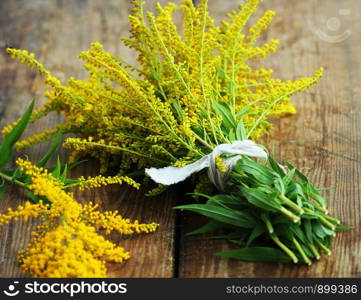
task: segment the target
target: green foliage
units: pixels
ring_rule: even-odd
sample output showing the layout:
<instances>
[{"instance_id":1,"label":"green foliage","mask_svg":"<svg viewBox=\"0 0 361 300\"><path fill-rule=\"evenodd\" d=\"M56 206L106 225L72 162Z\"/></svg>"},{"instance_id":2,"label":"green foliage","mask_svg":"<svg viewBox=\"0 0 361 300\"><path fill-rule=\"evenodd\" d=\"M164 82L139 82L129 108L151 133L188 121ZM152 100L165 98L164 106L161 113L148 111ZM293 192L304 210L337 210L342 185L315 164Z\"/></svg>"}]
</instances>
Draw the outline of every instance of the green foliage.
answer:
<instances>
[{"instance_id":1,"label":"green foliage","mask_svg":"<svg viewBox=\"0 0 361 300\"><path fill-rule=\"evenodd\" d=\"M209 218L210 222L204 226L191 232L191 235L218 231L221 229L228 233L214 236L214 238L221 238L238 245L239 249L217 253L215 255L249 261L300 262L311 264L312 260L320 258L320 252L330 253L331 242L337 231L349 229L351 227L338 227L339 220L328 215L325 200L304 174L290 164L286 164L291 169L288 173L270 156L267 165L256 162L247 157L242 157L231 172L227 185L227 193L212 196L197 194L207 199L206 204L192 204L175 207L179 209L193 211Z\"/></svg>"},{"instance_id":2,"label":"green foliage","mask_svg":"<svg viewBox=\"0 0 361 300\"><path fill-rule=\"evenodd\" d=\"M13 148L16 142L18 141L25 130L30 120L33 111L35 99L33 100L23 116L6 136L0 146L0 197L6 193L10 184L15 184L24 188L27 190L27 194L33 202L38 203L41 199L45 204L49 201L43 197L36 196L28 187L31 183L31 178L20 170L20 167L13 170L6 168L6 166L14 157L15 152ZM79 183L79 180L68 179L67 175L69 167L66 165L62 165L58 157L56 166L52 168L44 168L63 184L63 188L67 189ZM62 141L62 132L60 129L55 135L53 142L46 153L36 165L38 167L44 167L46 164L56 152ZM71 167L76 165L75 163Z\"/></svg>"},{"instance_id":3,"label":"green foliage","mask_svg":"<svg viewBox=\"0 0 361 300\"><path fill-rule=\"evenodd\" d=\"M35 100L33 99L29 107L23 116L20 120L16 125L4 139L0 147L0 169L1 169L10 161L12 157L12 153L14 144L18 141L25 129L30 119L33 109Z\"/></svg>"}]
</instances>

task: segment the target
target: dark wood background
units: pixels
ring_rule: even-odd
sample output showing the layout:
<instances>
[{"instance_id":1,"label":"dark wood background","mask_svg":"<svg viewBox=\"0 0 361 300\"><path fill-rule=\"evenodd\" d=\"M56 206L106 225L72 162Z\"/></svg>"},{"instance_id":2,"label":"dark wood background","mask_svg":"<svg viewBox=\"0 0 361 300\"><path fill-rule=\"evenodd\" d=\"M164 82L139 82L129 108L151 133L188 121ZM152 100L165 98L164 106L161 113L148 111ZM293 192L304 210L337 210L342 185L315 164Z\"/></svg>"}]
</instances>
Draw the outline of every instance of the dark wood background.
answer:
<instances>
[{"instance_id":1,"label":"dark wood background","mask_svg":"<svg viewBox=\"0 0 361 300\"><path fill-rule=\"evenodd\" d=\"M344 220L345 224L355 226L354 230L337 235L334 242L332 255L324 258L310 267L265 263L248 263L214 257L212 253L230 248L229 244L208 239L204 236L185 237L184 233L191 231L204 222L199 216L188 213L175 214L171 207L180 201L186 201L181 190L173 190L158 198L148 198L125 186L114 186L94 191L77 193L77 199L84 201L91 200L102 204L106 209L119 209L124 216L147 222L158 222L162 225L156 233L122 240L117 234L112 237L132 253L132 259L120 265L109 266L109 275L113 277L361 277L360 187L361 159L361 87L361 46L360 13L361 4L359 0L266 0L257 15L266 9L274 9L278 14L266 36L281 39L281 49L269 58L266 65L275 68L275 73L284 79L294 79L301 76L308 76L321 66L325 67L325 76L318 86L293 98L299 114L275 122L275 128L265 143L278 159L291 161L304 170L318 186L336 186L336 189L326 192L332 214ZM43 102L44 80L34 71L8 58L5 52L7 46L25 49L36 53L38 57L53 74L64 80L72 76L85 79L86 74L76 56L92 42L99 41L111 52L123 56L133 63L135 55L123 46L118 37L127 36L127 17L130 7L128 0L0 0L0 126L5 125L17 119L24 111L33 95ZM16 259L17 250L25 247L29 239L29 234L36 224L36 219L26 223L21 221L0 228L0 277L23 276ZM219 20L231 9L239 4L239 0L209 0L212 15ZM9 207L16 207L26 199L18 189L12 189L9 195L0 199L0 212ZM59 116L52 115L33 126L30 131L40 131L62 120ZM29 156L35 160L47 149L45 144L29 149ZM96 169L84 166L77 169L73 175L96 173ZM148 7L154 6L155 1L148 1Z\"/></svg>"}]
</instances>

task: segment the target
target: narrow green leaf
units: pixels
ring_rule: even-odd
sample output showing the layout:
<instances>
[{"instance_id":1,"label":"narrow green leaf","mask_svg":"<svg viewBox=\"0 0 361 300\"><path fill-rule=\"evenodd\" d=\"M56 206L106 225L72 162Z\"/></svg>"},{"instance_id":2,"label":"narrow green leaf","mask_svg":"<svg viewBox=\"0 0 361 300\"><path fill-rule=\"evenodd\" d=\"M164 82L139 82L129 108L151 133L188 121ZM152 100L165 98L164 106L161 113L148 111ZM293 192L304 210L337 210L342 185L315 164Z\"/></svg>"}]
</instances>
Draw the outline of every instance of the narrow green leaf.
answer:
<instances>
[{"instance_id":1,"label":"narrow green leaf","mask_svg":"<svg viewBox=\"0 0 361 300\"><path fill-rule=\"evenodd\" d=\"M212 220L208 222L208 223L201 227L197 229L186 234L185 236L189 236L194 235L211 232L223 226L222 223L215 221Z\"/></svg>"},{"instance_id":2,"label":"narrow green leaf","mask_svg":"<svg viewBox=\"0 0 361 300\"><path fill-rule=\"evenodd\" d=\"M228 137L231 142L235 141L236 139L235 129L233 128L232 127L229 131Z\"/></svg>"},{"instance_id":3,"label":"narrow green leaf","mask_svg":"<svg viewBox=\"0 0 361 300\"><path fill-rule=\"evenodd\" d=\"M253 229L251 233L248 238L247 242L246 243L246 247L248 247L256 238L260 236L265 232L266 232L266 227L262 224L257 224Z\"/></svg>"},{"instance_id":4,"label":"narrow green leaf","mask_svg":"<svg viewBox=\"0 0 361 300\"><path fill-rule=\"evenodd\" d=\"M281 204L274 198L271 198L271 196L262 192L255 188L251 188L244 186L241 191L244 196L248 201L250 203L258 207L267 211L276 212L281 208Z\"/></svg>"},{"instance_id":5,"label":"narrow green leaf","mask_svg":"<svg viewBox=\"0 0 361 300\"><path fill-rule=\"evenodd\" d=\"M238 243L244 239L249 233L249 229L244 229L242 228L228 234L213 236L209 238L212 239L224 239L230 241L232 241L237 240L237 244Z\"/></svg>"},{"instance_id":6,"label":"narrow green leaf","mask_svg":"<svg viewBox=\"0 0 361 300\"><path fill-rule=\"evenodd\" d=\"M350 230L356 228L353 226L336 226L336 231L341 231Z\"/></svg>"},{"instance_id":7,"label":"narrow green leaf","mask_svg":"<svg viewBox=\"0 0 361 300\"><path fill-rule=\"evenodd\" d=\"M245 115L246 115L250 112L251 108L248 106L246 106L244 107L236 113L236 117L237 119L244 116Z\"/></svg>"},{"instance_id":8,"label":"narrow green leaf","mask_svg":"<svg viewBox=\"0 0 361 300\"><path fill-rule=\"evenodd\" d=\"M62 166L61 165L60 159L61 158L57 157L57 161L56 166L52 172L52 175L56 178L60 178Z\"/></svg>"},{"instance_id":9,"label":"narrow green leaf","mask_svg":"<svg viewBox=\"0 0 361 300\"><path fill-rule=\"evenodd\" d=\"M308 178L296 168L288 162L285 163L290 170L295 169L295 175L301 180L305 183L309 182Z\"/></svg>"},{"instance_id":10,"label":"narrow green leaf","mask_svg":"<svg viewBox=\"0 0 361 300\"><path fill-rule=\"evenodd\" d=\"M217 194L219 195L215 195L210 198L207 203L210 204L218 205L221 204L231 208L235 208L240 209L245 207L249 205L244 201L241 201L241 199L236 197L236 196L229 194Z\"/></svg>"},{"instance_id":11,"label":"narrow green leaf","mask_svg":"<svg viewBox=\"0 0 361 300\"><path fill-rule=\"evenodd\" d=\"M217 206L208 204L191 204L189 205L178 206L174 209L179 209L193 211L208 217L217 221L239 227L248 228L253 228L254 224L253 218L248 214L242 211L237 211L226 209L222 207Z\"/></svg>"},{"instance_id":12,"label":"narrow green leaf","mask_svg":"<svg viewBox=\"0 0 361 300\"><path fill-rule=\"evenodd\" d=\"M177 114L180 121L182 121L184 118L184 112L179 102L175 100L172 103L174 108L175 108Z\"/></svg>"},{"instance_id":13,"label":"narrow green leaf","mask_svg":"<svg viewBox=\"0 0 361 300\"><path fill-rule=\"evenodd\" d=\"M279 250L274 248L266 247L250 247L248 248L244 248L240 249L221 252L215 253L216 256L226 257L231 258L254 262L280 262L284 263L292 261L288 256Z\"/></svg>"},{"instance_id":14,"label":"narrow green leaf","mask_svg":"<svg viewBox=\"0 0 361 300\"><path fill-rule=\"evenodd\" d=\"M332 190L336 188L336 186L329 186L331 187L318 188L317 190L318 192Z\"/></svg>"},{"instance_id":15,"label":"narrow green leaf","mask_svg":"<svg viewBox=\"0 0 361 300\"><path fill-rule=\"evenodd\" d=\"M270 156L268 156L268 161L274 171L278 173L281 177L285 176L285 173L274 158Z\"/></svg>"},{"instance_id":16,"label":"narrow green leaf","mask_svg":"<svg viewBox=\"0 0 361 300\"><path fill-rule=\"evenodd\" d=\"M235 168L237 171L241 171L252 175L259 182L263 184L272 185L275 179L279 177L278 173L275 172L271 169L246 157L244 157L238 161Z\"/></svg>"},{"instance_id":17,"label":"narrow green leaf","mask_svg":"<svg viewBox=\"0 0 361 300\"><path fill-rule=\"evenodd\" d=\"M295 174L296 169L291 169L282 179L285 186L287 186L293 181L292 179Z\"/></svg>"},{"instance_id":18,"label":"narrow green leaf","mask_svg":"<svg viewBox=\"0 0 361 300\"><path fill-rule=\"evenodd\" d=\"M237 127L237 123L233 116L228 104L222 101L217 101L219 102L215 102L215 109L218 114L222 117L224 124L228 130L231 130L232 128L236 129Z\"/></svg>"},{"instance_id":19,"label":"narrow green leaf","mask_svg":"<svg viewBox=\"0 0 361 300\"><path fill-rule=\"evenodd\" d=\"M217 66L216 67L217 73L220 78L220 79L224 80L226 79L226 75L224 71L221 67Z\"/></svg>"},{"instance_id":20,"label":"narrow green leaf","mask_svg":"<svg viewBox=\"0 0 361 300\"><path fill-rule=\"evenodd\" d=\"M304 220L303 223L304 223L305 233L308 241L312 244L313 244L313 238L312 225L310 220Z\"/></svg>"},{"instance_id":21,"label":"narrow green leaf","mask_svg":"<svg viewBox=\"0 0 361 300\"><path fill-rule=\"evenodd\" d=\"M280 193L284 195L286 192L285 185L282 179L280 178L276 178L276 180L274 182L274 186L276 190Z\"/></svg>"},{"instance_id":22,"label":"narrow green leaf","mask_svg":"<svg viewBox=\"0 0 361 300\"><path fill-rule=\"evenodd\" d=\"M65 188L69 185L73 185L79 183L79 180L75 179L65 179L63 182L65 186Z\"/></svg>"},{"instance_id":23,"label":"narrow green leaf","mask_svg":"<svg viewBox=\"0 0 361 300\"><path fill-rule=\"evenodd\" d=\"M247 134L244 124L242 120L240 120L237 125L236 132L236 136L237 140L243 140L247 139Z\"/></svg>"},{"instance_id":24,"label":"narrow green leaf","mask_svg":"<svg viewBox=\"0 0 361 300\"><path fill-rule=\"evenodd\" d=\"M2 168L11 160L12 150L13 145L18 141L25 129L30 119L33 109L35 100L33 99L29 107L20 120L4 139L3 142L0 147L0 169Z\"/></svg>"},{"instance_id":25,"label":"narrow green leaf","mask_svg":"<svg viewBox=\"0 0 361 300\"><path fill-rule=\"evenodd\" d=\"M327 233L323 230L323 226L319 223L318 222L314 222L312 228L315 235L322 239L324 239L327 235Z\"/></svg>"},{"instance_id":26,"label":"narrow green leaf","mask_svg":"<svg viewBox=\"0 0 361 300\"><path fill-rule=\"evenodd\" d=\"M14 171L11 179L14 181L15 180L17 180L23 176L23 174L20 169L21 168L16 168L15 171Z\"/></svg>"},{"instance_id":27,"label":"narrow green leaf","mask_svg":"<svg viewBox=\"0 0 361 300\"><path fill-rule=\"evenodd\" d=\"M62 173L60 177L63 182L67 177L68 173L68 166L66 163L65 166L64 165Z\"/></svg>"},{"instance_id":28,"label":"narrow green leaf","mask_svg":"<svg viewBox=\"0 0 361 300\"><path fill-rule=\"evenodd\" d=\"M58 130L49 149L42 159L37 164L38 167L44 167L51 157L53 155L60 145L62 141L62 130Z\"/></svg>"}]
</instances>

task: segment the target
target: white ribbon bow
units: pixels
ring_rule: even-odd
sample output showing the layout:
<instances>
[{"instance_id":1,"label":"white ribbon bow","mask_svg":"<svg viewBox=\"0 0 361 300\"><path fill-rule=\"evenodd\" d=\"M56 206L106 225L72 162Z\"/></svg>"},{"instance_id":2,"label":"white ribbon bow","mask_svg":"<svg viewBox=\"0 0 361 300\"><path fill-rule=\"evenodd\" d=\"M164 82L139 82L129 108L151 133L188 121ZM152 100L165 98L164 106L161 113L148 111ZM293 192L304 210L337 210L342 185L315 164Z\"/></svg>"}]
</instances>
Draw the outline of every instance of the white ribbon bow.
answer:
<instances>
[{"instance_id":1,"label":"white ribbon bow","mask_svg":"<svg viewBox=\"0 0 361 300\"><path fill-rule=\"evenodd\" d=\"M224 191L226 181L227 181L229 174L236 163L241 157L241 155L245 155L258 158L267 159L267 153L259 146L250 140L244 140L242 141L235 141L230 144L221 144L215 147L213 151L210 154L206 155L197 161L183 167L176 167L170 166L158 169L154 168L146 169L145 173L151 177L156 182L165 185L175 184L183 181L191 175L204 169L204 168L208 168L208 176L211 181L220 191ZM223 162L228 171L229 172L221 172L216 166L215 158L225 153L235 155L228 158L224 158Z\"/></svg>"}]
</instances>

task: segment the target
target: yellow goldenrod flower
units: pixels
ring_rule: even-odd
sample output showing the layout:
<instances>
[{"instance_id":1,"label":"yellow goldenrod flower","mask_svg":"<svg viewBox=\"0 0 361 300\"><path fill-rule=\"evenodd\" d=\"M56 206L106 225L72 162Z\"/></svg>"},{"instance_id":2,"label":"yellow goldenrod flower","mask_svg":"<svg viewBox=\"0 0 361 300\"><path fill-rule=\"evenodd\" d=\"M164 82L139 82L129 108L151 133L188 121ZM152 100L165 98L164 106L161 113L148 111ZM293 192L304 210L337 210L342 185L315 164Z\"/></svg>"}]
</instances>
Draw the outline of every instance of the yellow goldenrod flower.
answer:
<instances>
[{"instance_id":1,"label":"yellow goldenrod flower","mask_svg":"<svg viewBox=\"0 0 361 300\"><path fill-rule=\"evenodd\" d=\"M122 40L127 46L137 51L139 67L132 66L121 58L106 51L100 43L92 43L89 50L81 52L79 56L90 75L87 80L70 79L64 85L39 63L33 55L24 50L8 49L10 56L38 69L46 78L46 83L52 88L44 94L48 99L47 103L33 114L32 122L52 111L62 112L66 120L66 131L78 134L81 138L68 138L64 145L73 149L72 158L89 155L101 161L101 171L106 171L111 156L120 156L120 167L122 171L133 168L154 167L170 165L179 166L192 162L209 153L218 144L231 142L237 138L237 123L242 122L248 138L255 140L269 132L272 127L269 119L295 113L295 109L290 100L293 95L306 89L318 82L322 75L322 68L311 77L290 81L283 81L274 77L273 69L255 68L254 60L264 58L276 51L279 41L275 39L259 44L263 32L269 25L276 13L267 10L262 17L251 26L246 26L262 0L248 0L236 10L232 11L220 25L216 24L208 12L208 1L202 0L196 7L191 0L184 0L179 6L171 2L164 6L157 5L155 14L143 11L144 2L136 0L129 18L130 28L130 37ZM18 143L16 147L21 148L48 139L52 132L46 132ZM229 107L231 119L225 120L215 108L217 103ZM179 27L173 19L179 13L184 15ZM4 134L10 129L4 128Z\"/></svg>"},{"instance_id":2,"label":"yellow goldenrod flower","mask_svg":"<svg viewBox=\"0 0 361 300\"><path fill-rule=\"evenodd\" d=\"M159 225L154 223L148 224L142 224L137 221L131 221L120 216L117 211L110 211L100 212L97 205L91 203L83 205L75 201L72 194L64 191L61 182L56 179L47 171L19 158L17 163L23 172L31 178L31 182L28 187L37 195L46 197L52 204L45 204L41 201L37 204L26 202L24 206L19 206L16 210L8 209L7 213L0 215L0 225L8 224L11 220L17 221L21 216L26 220L30 217L41 217L42 223L33 234L33 239L25 250L19 252L19 260L24 271L35 277L106 277L106 262L110 261L119 263L130 258L130 254L122 248L107 240L95 230L103 229L106 234L116 231L123 234L148 233L155 231ZM120 177L108 178L100 176L88 180L82 179L82 187L87 188L123 181L128 179Z\"/></svg>"},{"instance_id":3,"label":"yellow goldenrod flower","mask_svg":"<svg viewBox=\"0 0 361 300\"><path fill-rule=\"evenodd\" d=\"M226 166L224 165L223 160L220 156L216 156L215 158L215 162L217 167L220 171L224 173L228 172L228 170Z\"/></svg>"}]
</instances>

